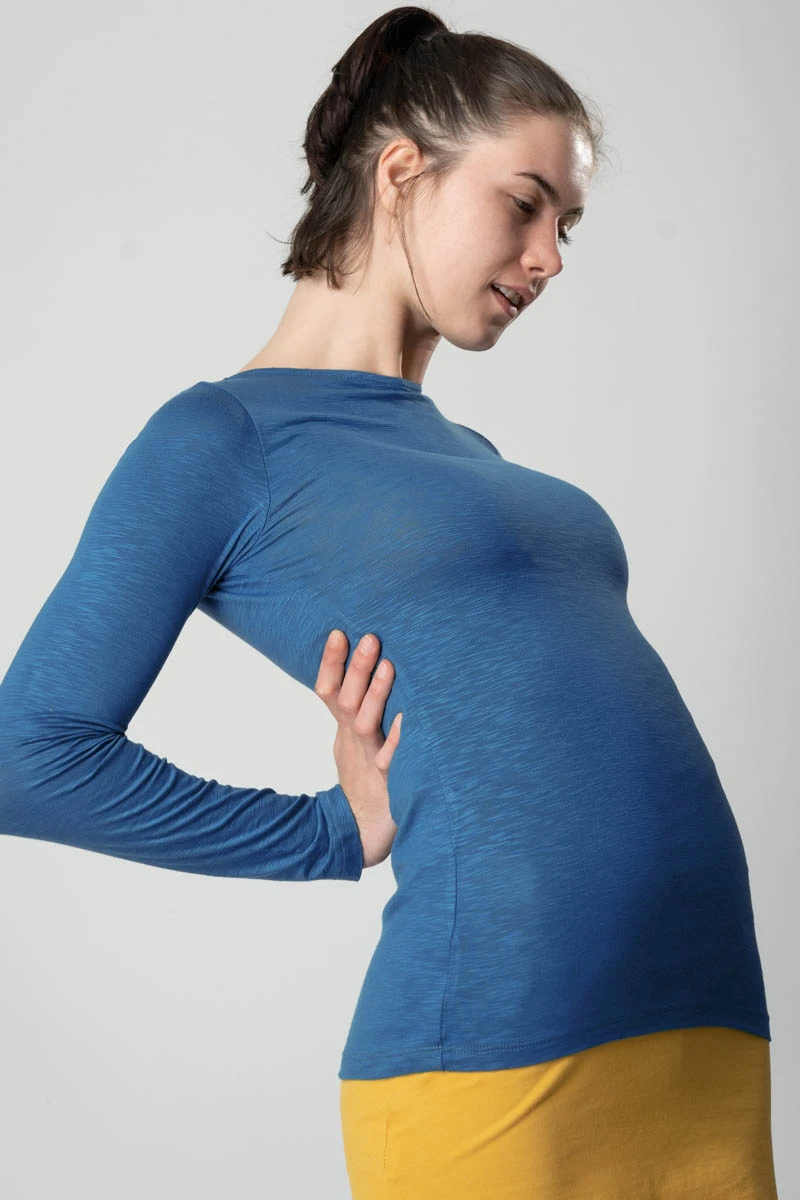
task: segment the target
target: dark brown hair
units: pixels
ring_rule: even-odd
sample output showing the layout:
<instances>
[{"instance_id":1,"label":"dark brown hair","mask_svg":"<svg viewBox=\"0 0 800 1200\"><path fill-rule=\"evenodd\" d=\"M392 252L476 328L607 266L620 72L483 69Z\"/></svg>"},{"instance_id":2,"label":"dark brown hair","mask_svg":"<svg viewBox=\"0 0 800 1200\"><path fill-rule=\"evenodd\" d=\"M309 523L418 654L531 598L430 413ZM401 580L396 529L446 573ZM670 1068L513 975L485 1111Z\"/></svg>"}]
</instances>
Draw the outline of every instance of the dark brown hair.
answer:
<instances>
[{"instance_id":1,"label":"dark brown hair","mask_svg":"<svg viewBox=\"0 0 800 1200\"><path fill-rule=\"evenodd\" d=\"M461 162L475 136L504 135L524 115L558 115L585 134L592 148L595 168L602 157L602 120L588 109L582 98L552 67L519 45L477 32L452 32L432 10L416 7L399 7L386 12L366 27L335 64L331 82L310 111L303 147L310 172L300 194L312 192L306 210L291 234L291 254L281 263L281 273L297 280L325 268L329 286L340 289L339 275L351 273L360 250L368 253L375 200L375 170L384 147L395 137L409 137L430 162L423 171L404 182L412 184L424 174L434 187ZM401 235L407 259L408 253L401 221Z\"/></svg>"}]
</instances>

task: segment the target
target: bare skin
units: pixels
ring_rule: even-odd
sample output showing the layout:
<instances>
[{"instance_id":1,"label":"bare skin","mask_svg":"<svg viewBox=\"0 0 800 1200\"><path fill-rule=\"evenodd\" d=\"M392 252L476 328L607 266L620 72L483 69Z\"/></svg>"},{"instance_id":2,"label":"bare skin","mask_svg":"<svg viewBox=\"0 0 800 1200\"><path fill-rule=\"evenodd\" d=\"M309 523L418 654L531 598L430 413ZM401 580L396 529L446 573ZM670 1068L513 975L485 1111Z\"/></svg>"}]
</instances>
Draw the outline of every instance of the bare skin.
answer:
<instances>
[{"instance_id":1,"label":"bare skin","mask_svg":"<svg viewBox=\"0 0 800 1200\"><path fill-rule=\"evenodd\" d=\"M389 765L399 742L402 713L397 714L385 739L382 732L381 723L386 701L394 680L394 666L385 659L373 674L380 651L380 642L374 634L361 639L345 674L344 667L349 651L349 641L342 630L333 630L324 649L314 690L335 718L338 726L334 744L334 754L340 783L358 825L365 869L378 864L388 858L397 828L390 814L387 780Z\"/></svg>"},{"instance_id":2,"label":"bare skin","mask_svg":"<svg viewBox=\"0 0 800 1200\"><path fill-rule=\"evenodd\" d=\"M492 349L508 326L533 319L534 306L525 307L513 319L504 313L489 285L498 281L538 300L549 281L563 270L563 237L577 224L593 172L593 153L586 137L559 117L532 115L520 120L507 137L477 140L435 192L424 175L414 184L404 220L408 250L416 281L416 290L400 236L397 207L403 185L425 167L427 161L410 138L397 137L387 143L376 166L375 201L369 254L363 269L342 279L341 291L328 287L324 271L296 282L284 315L269 341L241 370L263 367L360 370L422 382L430 359L442 338L459 348L476 351ZM548 196L545 187L518 172L535 172L556 189L559 203Z\"/></svg>"}]
</instances>

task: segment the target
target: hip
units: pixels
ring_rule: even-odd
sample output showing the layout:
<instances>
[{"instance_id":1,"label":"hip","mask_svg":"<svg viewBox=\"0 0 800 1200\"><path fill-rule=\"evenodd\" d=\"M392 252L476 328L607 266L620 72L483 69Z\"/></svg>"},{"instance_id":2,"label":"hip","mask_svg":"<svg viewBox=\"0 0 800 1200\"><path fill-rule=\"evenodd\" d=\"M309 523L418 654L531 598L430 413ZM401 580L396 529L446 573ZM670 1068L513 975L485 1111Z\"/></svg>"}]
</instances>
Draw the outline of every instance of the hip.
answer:
<instances>
[{"instance_id":1,"label":"hip","mask_svg":"<svg viewBox=\"0 0 800 1200\"><path fill-rule=\"evenodd\" d=\"M708 1200L777 1200L772 1152L770 1041L757 1035L719 1025L668 1030L606 1042L570 1055L527 1066L487 1071L428 1071L375 1079L340 1080L340 1108L346 1164L354 1200L484 1200L488 1194L513 1200L615 1200L637 1196Z\"/></svg>"}]
</instances>

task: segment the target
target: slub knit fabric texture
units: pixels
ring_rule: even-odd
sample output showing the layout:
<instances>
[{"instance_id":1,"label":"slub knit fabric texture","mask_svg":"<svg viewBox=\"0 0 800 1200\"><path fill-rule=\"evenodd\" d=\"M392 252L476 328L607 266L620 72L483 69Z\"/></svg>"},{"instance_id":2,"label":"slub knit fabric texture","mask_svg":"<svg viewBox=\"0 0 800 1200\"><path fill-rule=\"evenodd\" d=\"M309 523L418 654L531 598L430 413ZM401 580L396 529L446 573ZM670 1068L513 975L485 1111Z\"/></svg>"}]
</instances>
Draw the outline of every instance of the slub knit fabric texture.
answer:
<instances>
[{"instance_id":1,"label":"slub knit fabric texture","mask_svg":"<svg viewBox=\"0 0 800 1200\"><path fill-rule=\"evenodd\" d=\"M388 773L391 813L398 827L390 860L395 881L342 1054L340 1079L372 1079L433 1070L488 1071L539 1063L619 1038L675 1028L725 1026L771 1038L744 848L715 765L669 671L632 619L627 603L628 563L618 531L601 504L569 482L505 459L482 434L446 418L417 382L362 371L261 368L190 386L162 404L126 448L97 497L68 566L43 605L0 683L0 833L56 842L174 870L272 880L359 880L364 865L357 825L339 783L314 794L283 795L268 787L234 787L190 774L126 737L126 730L194 609L210 616L312 690L329 631L343 628L353 652L363 633L374 632L396 672L381 728L404 711L401 740Z\"/></svg>"}]
</instances>

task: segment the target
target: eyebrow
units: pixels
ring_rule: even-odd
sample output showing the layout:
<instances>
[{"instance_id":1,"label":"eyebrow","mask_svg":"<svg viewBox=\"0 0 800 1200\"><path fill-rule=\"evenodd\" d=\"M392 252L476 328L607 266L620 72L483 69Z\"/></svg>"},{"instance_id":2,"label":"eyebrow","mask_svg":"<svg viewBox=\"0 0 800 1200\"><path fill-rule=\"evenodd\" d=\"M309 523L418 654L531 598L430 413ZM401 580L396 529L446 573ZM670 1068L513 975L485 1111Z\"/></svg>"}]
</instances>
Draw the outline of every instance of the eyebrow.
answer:
<instances>
[{"instance_id":1,"label":"eyebrow","mask_svg":"<svg viewBox=\"0 0 800 1200\"><path fill-rule=\"evenodd\" d=\"M562 205L562 199L558 191L551 183L538 173L525 171L521 171L514 174L518 176L524 176L535 181L556 205ZM584 209L581 205L568 211L565 215L570 215L574 214L580 217L584 214Z\"/></svg>"}]
</instances>

